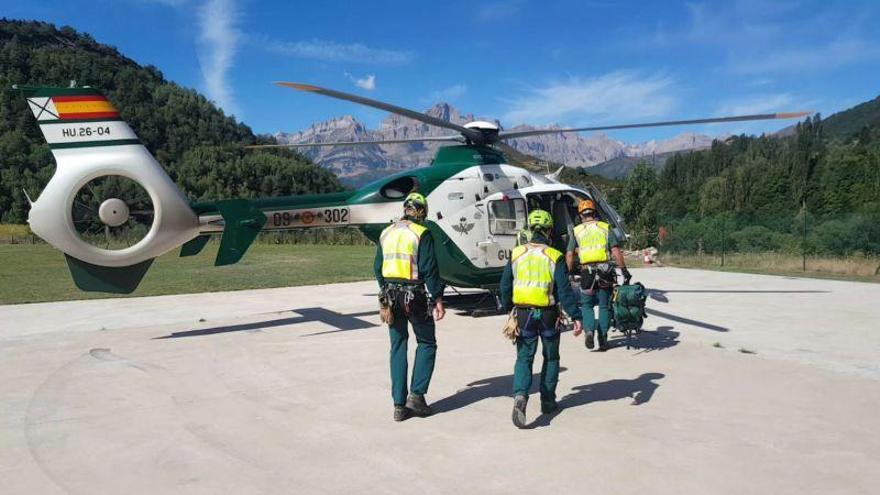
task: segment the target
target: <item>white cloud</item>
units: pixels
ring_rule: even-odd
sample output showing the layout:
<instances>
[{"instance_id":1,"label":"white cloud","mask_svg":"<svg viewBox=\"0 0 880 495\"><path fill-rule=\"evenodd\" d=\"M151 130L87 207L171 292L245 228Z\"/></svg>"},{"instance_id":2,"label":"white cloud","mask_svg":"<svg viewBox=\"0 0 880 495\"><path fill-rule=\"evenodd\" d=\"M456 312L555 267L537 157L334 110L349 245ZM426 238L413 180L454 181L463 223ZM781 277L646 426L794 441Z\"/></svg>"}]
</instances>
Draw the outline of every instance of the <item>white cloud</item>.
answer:
<instances>
[{"instance_id":1,"label":"white cloud","mask_svg":"<svg viewBox=\"0 0 880 495\"><path fill-rule=\"evenodd\" d=\"M739 58L731 62L729 68L733 73L742 74L761 74L777 72L793 72L822 71L856 63L880 59L880 48L874 43L870 43L857 39L839 39L823 45L803 46L774 49L745 58Z\"/></svg>"},{"instance_id":2,"label":"white cloud","mask_svg":"<svg viewBox=\"0 0 880 495\"><path fill-rule=\"evenodd\" d=\"M434 91L430 94L429 98L432 103L441 102L446 102L454 100L462 96L467 90L467 86L463 84L456 84L440 90Z\"/></svg>"},{"instance_id":3,"label":"white cloud","mask_svg":"<svg viewBox=\"0 0 880 495\"><path fill-rule=\"evenodd\" d=\"M788 93L779 93L777 94L762 94L732 99L722 102L718 110L718 114L724 116L747 115L791 111L790 107L795 101L794 96Z\"/></svg>"},{"instance_id":4,"label":"white cloud","mask_svg":"<svg viewBox=\"0 0 880 495\"><path fill-rule=\"evenodd\" d=\"M238 109L228 78L229 72L232 67L240 35L236 25L237 17L236 6L234 0L208 0L197 10L197 18L199 29L199 43L200 47L198 55L200 66L208 96L213 100L229 114L239 115Z\"/></svg>"},{"instance_id":5,"label":"white cloud","mask_svg":"<svg viewBox=\"0 0 880 495\"><path fill-rule=\"evenodd\" d=\"M779 73L798 73L827 70L849 65L880 60L880 48L864 27L871 24L858 14L830 3L809 15L803 15L804 9L798 2L754 0L733 0L719 4L686 3L687 17L683 22L673 25L658 23L652 36L634 39L629 45L645 50L655 51L658 47L709 48L721 51L721 69L731 74L752 76Z\"/></svg>"},{"instance_id":6,"label":"white cloud","mask_svg":"<svg viewBox=\"0 0 880 495\"><path fill-rule=\"evenodd\" d=\"M760 87L770 85L774 83L774 80L769 78L760 78L749 81L745 84L750 87Z\"/></svg>"},{"instance_id":7,"label":"white cloud","mask_svg":"<svg viewBox=\"0 0 880 495\"><path fill-rule=\"evenodd\" d=\"M497 0L499 1L479 2L479 5L474 12L474 18L478 21L496 21L507 20L516 16L525 4L525 0Z\"/></svg>"},{"instance_id":8,"label":"white cloud","mask_svg":"<svg viewBox=\"0 0 880 495\"><path fill-rule=\"evenodd\" d=\"M727 99L721 102L716 109L716 116L730 116L802 111L811 111L818 102L814 100L806 100L790 93L761 93ZM704 133L711 133L720 126L730 135L747 134L758 134L766 132L774 132L779 129L795 124L797 120L765 120L761 121L740 122L732 124L707 124L704 128Z\"/></svg>"},{"instance_id":9,"label":"white cloud","mask_svg":"<svg viewBox=\"0 0 880 495\"><path fill-rule=\"evenodd\" d=\"M349 73L346 72L345 75L357 86L368 91L373 91L376 87L376 79L375 75L370 74L362 78L357 78Z\"/></svg>"},{"instance_id":10,"label":"white cloud","mask_svg":"<svg viewBox=\"0 0 880 495\"><path fill-rule=\"evenodd\" d=\"M663 116L668 114L676 107L677 99L674 89L674 78L660 73L649 76L643 76L634 72L618 71L591 78L572 78L567 81L532 89L531 93L523 97L509 101L510 109L504 114L504 122L509 126L525 122L532 124L547 124L565 121L572 125L582 125L606 122L612 119L616 121L630 121L634 119Z\"/></svg>"},{"instance_id":11,"label":"white cloud","mask_svg":"<svg viewBox=\"0 0 880 495\"><path fill-rule=\"evenodd\" d=\"M182 6L188 2L188 0L136 0L142 3L153 3L165 5L172 7L178 7Z\"/></svg>"},{"instance_id":12,"label":"white cloud","mask_svg":"<svg viewBox=\"0 0 880 495\"><path fill-rule=\"evenodd\" d=\"M250 38L251 43L257 45L270 52L285 56L334 62L348 62L370 64L380 64L393 65L404 64L412 60L413 52L368 47L359 43L346 44L322 40L298 41L294 42L275 40L263 35Z\"/></svg>"}]
</instances>

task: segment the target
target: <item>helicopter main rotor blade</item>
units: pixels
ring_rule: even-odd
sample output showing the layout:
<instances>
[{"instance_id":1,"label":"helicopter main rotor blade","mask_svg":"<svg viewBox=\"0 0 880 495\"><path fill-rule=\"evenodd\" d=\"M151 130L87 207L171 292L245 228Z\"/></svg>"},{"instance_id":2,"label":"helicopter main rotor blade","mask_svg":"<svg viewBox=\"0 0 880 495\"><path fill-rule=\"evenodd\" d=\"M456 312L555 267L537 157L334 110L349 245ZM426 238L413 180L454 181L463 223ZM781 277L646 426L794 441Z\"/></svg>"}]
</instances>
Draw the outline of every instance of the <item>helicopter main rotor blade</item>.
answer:
<instances>
[{"instance_id":1,"label":"helicopter main rotor blade","mask_svg":"<svg viewBox=\"0 0 880 495\"><path fill-rule=\"evenodd\" d=\"M401 115L424 123L457 131L466 137L472 140L477 141L481 140L482 136L480 132L419 112L394 105L360 96L306 84L290 82L278 81L273 84L302 91L310 92L357 103Z\"/></svg>"},{"instance_id":2,"label":"helicopter main rotor blade","mask_svg":"<svg viewBox=\"0 0 880 495\"><path fill-rule=\"evenodd\" d=\"M775 113L713 118L687 120L667 121L645 123L587 127L577 128L550 129L523 131L503 132L499 133L498 139L511 139L530 136L574 132L608 130L653 127L683 125L728 122L783 119L799 118L810 114L813 112L794 112L790 113Z\"/></svg>"},{"instance_id":3,"label":"helicopter main rotor blade","mask_svg":"<svg viewBox=\"0 0 880 495\"><path fill-rule=\"evenodd\" d=\"M456 135L449 136L439 136L416 138L385 140L356 141L340 142L297 143L285 144L252 145L244 147L247 149L284 148L298 148L313 147L358 145L408 143L425 142L439 142L462 141L463 137Z\"/></svg>"}]
</instances>

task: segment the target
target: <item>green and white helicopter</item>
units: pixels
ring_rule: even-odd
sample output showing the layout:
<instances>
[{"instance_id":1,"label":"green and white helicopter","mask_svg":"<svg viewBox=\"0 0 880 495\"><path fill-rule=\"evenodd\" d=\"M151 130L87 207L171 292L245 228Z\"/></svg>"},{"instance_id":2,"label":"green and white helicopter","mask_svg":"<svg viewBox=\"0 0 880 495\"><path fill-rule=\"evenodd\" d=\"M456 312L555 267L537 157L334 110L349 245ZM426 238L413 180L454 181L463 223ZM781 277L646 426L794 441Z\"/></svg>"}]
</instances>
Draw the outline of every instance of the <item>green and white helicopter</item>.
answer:
<instances>
[{"instance_id":1,"label":"green and white helicopter","mask_svg":"<svg viewBox=\"0 0 880 495\"><path fill-rule=\"evenodd\" d=\"M559 182L557 173L542 174L509 164L505 155L514 151L503 142L510 139L546 134L758 120L798 118L808 113L781 113L603 126L506 132L493 122L476 121L460 125L412 110L355 95L305 84L278 82L281 86L340 99L391 112L454 132L448 135L400 140L268 145L262 147L340 146L436 141L452 144L438 149L432 165L393 174L353 191L328 194L250 199L228 199L191 204L100 91L89 87L21 87L57 162L56 172L31 207L28 221L33 232L64 253L75 283L81 290L120 293L134 292L155 257L181 246L180 256L199 254L212 235L222 235L215 266L239 262L259 232L354 225L375 242L382 229L401 214L403 198L413 190L426 195L430 209L427 225L434 236L441 278L452 287L492 289L498 286L502 270L531 209L540 208L551 212L556 220L556 241L565 244L578 200L592 198L621 239L626 237L622 220L595 187L581 188ZM106 233L139 225L141 235L118 247L95 241L84 226L97 226ZM102 197L101 190L124 191L117 197ZM109 180L117 186L102 188Z\"/></svg>"}]
</instances>

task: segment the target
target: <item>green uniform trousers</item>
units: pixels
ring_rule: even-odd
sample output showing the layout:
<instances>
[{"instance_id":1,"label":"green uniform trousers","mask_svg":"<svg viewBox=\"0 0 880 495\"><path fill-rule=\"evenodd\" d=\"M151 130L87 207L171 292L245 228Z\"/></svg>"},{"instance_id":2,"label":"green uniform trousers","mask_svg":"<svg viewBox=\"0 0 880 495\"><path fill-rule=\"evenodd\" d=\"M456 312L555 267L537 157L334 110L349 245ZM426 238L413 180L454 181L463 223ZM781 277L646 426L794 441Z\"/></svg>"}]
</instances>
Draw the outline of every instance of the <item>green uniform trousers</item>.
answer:
<instances>
[{"instance_id":1,"label":"green uniform trousers","mask_svg":"<svg viewBox=\"0 0 880 495\"><path fill-rule=\"evenodd\" d=\"M392 397L395 405L404 405L408 394L407 385L408 363L407 357L408 329L408 322L412 325L413 331L416 337L417 345L411 383L411 391L416 394L424 395L428 389L434 368L437 344L435 334L435 323L431 315L425 311L421 311L422 315L414 314L407 317L402 308L395 304L393 324L389 326L390 342L390 366Z\"/></svg>"},{"instance_id":2,"label":"green uniform trousers","mask_svg":"<svg viewBox=\"0 0 880 495\"><path fill-rule=\"evenodd\" d=\"M601 342L606 342L610 324L611 310L610 303L612 291L610 287L606 288L596 287L591 295L581 292L581 307L583 323L583 327L585 331L599 331L599 337ZM594 312L594 308L598 303L599 311L598 326L597 324Z\"/></svg>"},{"instance_id":3,"label":"green uniform trousers","mask_svg":"<svg viewBox=\"0 0 880 495\"><path fill-rule=\"evenodd\" d=\"M514 395L522 395L527 396L531 387L533 363L539 340L541 340L543 360L541 371L539 392L540 391L541 403L554 404L556 399L556 389L558 381L560 362L559 345L560 337L558 333L551 337L546 337L542 335L536 335L529 337L518 337L516 341L517 357L514 369L514 379L513 383Z\"/></svg>"}]
</instances>

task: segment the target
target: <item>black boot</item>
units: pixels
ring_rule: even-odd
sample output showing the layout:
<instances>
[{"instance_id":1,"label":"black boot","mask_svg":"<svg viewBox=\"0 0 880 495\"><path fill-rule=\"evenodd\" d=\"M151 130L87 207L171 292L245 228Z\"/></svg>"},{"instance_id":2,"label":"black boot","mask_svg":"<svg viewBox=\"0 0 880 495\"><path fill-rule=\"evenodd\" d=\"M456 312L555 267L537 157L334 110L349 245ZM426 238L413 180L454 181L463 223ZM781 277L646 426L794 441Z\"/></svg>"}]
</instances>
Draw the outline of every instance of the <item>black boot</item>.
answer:
<instances>
[{"instance_id":1,"label":"black boot","mask_svg":"<svg viewBox=\"0 0 880 495\"><path fill-rule=\"evenodd\" d=\"M585 345L587 349L593 349L594 347L594 332L592 331L587 331L586 334L585 341Z\"/></svg>"},{"instance_id":2,"label":"black boot","mask_svg":"<svg viewBox=\"0 0 880 495\"><path fill-rule=\"evenodd\" d=\"M406 408L410 409L415 415L423 417L429 416L433 414L433 410L427 404L423 395L411 393L407 398L406 404Z\"/></svg>"},{"instance_id":3,"label":"black boot","mask_svg":"<svg viewBox=\"0 0 880 495\"><path fill-rule=\"evenodd\" d=\"M410 414L409 410L405 406L399 405L395 405L394 408L393 420L396 422L401 422L408 418Z\"/></svg>"},{"instance_id":4,"label":"black boot","mask_svg":"<svg viewBox=\"0 0 880 495\"><path fill-rule=\"evenodd\" d=\"M528 396L522 395L516 395L514 398L514 405L512 413L512 419L513 423L516 427L521 429L525 427L526 423L526 409L528 400Z\"/></svg>"},{"instance_id":5,"label":"black boot","mask_svg":"<svg viewBox=\"0 0 880 495\"><path fill-rule=\"evenodd\" d=\"M600 332L598 332L598 340L599 342L598 351L603 352L607 351L609 348L607 344L607 334L603 334L600 330Z\"/></svg>"},{"instance_id":6,"label":"black boot","mask_svg":"<svg viewBox=\"0 0 880 495\"><path fill-rule=\"evenodd\" d=\"M559 409L558 403L555 401L550 402L546 402L542 401L541 408L542 414L552 414Z\"/></svg>"}]
</instances>

